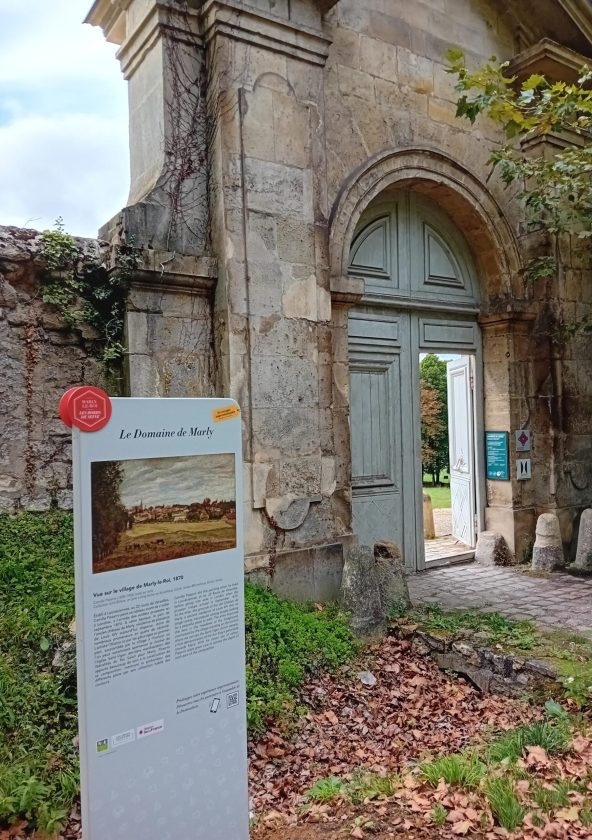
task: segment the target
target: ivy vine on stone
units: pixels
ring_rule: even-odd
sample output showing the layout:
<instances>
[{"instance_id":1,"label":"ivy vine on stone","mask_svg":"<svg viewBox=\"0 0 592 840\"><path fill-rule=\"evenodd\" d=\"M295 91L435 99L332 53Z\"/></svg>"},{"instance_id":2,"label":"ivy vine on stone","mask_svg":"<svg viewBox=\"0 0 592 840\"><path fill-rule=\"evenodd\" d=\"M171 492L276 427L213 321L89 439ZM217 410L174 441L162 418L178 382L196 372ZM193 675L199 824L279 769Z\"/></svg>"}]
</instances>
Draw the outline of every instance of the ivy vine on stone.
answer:
<instances>
[{"instance_id":1,"label":"ivy vine on stone","mask_svg":"<svg viewBox=\"0 0 592 840\"><path fill-rule=\"evenodd\" d=\"M91 340L92 353L102 364L106 373L111 375L119 371L125 348L124 339L126 307L131 278L138 265L138 251L131 245L119 246L116 252L114 266L110 267L95 255L85 251L72 236L65 231L62 219L58 218L54 230L44 230L42 252L46 267L42 281L42 301L56 307L67 326L73 329L91 328L93 336Z\"/></svg>"}]
</instances>

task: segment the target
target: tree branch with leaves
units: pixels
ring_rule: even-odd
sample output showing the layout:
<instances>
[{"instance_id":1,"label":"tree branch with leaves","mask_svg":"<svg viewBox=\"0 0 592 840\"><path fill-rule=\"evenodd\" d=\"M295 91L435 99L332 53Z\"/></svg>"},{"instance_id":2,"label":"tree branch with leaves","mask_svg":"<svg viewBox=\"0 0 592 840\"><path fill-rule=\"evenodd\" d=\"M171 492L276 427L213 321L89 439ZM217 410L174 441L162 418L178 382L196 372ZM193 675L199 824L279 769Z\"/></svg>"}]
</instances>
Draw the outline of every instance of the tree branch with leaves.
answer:
<instances>
[{"instance_id":1,"label":"tree branch with leaves","mask_svg":"<svg viewBox=\"0 0 592 840\"><path fill-rule=\"evenodd\" d=\"M493 171L497 171L505 187L516 187L515 198L521 202L532 229L544 229L556 237L565 233L584 240L592 236L592 72L588 67L583 67L576 82L551 81L541 74L533 74L521 81L509 74L509 62L499 62L494 58L473 72L468 69L462 50L449 50L447 71L457 77L455 89L459 95L457 102L457 116L474 123L481 114L487 116L501 128L505 140L500 147L492 149L489 161ZM554 276L559 268L556 256L548 254L533 261L526 271L528 280ZM560 141L555 151L532 148L535 141L551 137Z\"/></svg>"}]
</instances>

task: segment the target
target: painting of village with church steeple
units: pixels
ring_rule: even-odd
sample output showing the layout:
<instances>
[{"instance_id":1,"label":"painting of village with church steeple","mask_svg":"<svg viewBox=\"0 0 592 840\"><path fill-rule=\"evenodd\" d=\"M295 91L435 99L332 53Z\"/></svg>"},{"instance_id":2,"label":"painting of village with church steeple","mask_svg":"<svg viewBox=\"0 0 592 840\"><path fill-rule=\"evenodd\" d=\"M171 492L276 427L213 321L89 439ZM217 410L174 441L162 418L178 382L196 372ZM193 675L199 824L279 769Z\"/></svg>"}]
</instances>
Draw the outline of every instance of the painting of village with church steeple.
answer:
<instances>
[{"instance_id":1,"label":"painting of village with church steeple","mask_svg":"<svg viewBox=\"0 0 592 840\"><path fill-rule=\"evenodd\" d=\"M93 573L100 573L230 549L236 547L236 502L234 454L221 454L117 461L93 462L91 466Z\"/></svg>"}]
</instances>

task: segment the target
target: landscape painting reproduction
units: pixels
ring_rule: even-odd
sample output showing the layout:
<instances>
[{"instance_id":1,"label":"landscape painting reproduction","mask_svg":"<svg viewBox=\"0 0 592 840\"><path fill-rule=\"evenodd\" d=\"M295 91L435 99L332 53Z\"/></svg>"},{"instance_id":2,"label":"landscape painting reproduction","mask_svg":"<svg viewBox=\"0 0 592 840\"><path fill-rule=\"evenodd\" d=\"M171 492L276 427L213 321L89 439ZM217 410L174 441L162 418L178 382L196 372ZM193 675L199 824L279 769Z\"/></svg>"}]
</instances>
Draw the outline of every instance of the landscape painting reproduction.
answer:
<instances>
[{"instance_id":1,"label":"landscape painting reproduction","mask_svg":"<svg viewBox=\"0 0 592 840\"><path fill-rule=\"evenodd\" d=\"M177 457L97 462L91 463L93 574L224 550L236 547L236 510L235 465L233 453Z\"/></svg>"}]
</instances>

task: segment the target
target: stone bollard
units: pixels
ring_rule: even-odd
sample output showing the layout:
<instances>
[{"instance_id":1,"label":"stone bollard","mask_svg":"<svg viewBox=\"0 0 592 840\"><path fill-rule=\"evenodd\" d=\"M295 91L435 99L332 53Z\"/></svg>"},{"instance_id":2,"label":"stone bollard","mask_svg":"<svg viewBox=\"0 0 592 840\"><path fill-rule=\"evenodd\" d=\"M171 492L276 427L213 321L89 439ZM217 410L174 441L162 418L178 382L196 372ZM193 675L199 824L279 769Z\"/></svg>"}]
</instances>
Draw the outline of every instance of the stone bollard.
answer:
<instances>
[{"instance_id":1,"label":"stone bollard","mask_svg":"<svg viewBox=\"0 0 592 840\"><path fill-rule=\"evenodd\" d=\"M592 571L592 508L588 508L582 512L580 520L577 547L577 551L574 565L578 569L588 571Z\"/></svg>"},{"instance_id":2,"label":"stone bollard","mask_svg":"<svg viewBox=\"0 0 592 840\"><path fill-rule=\"evenodd\" d=\"M377 542L374 546L375 567L381 599L382 612L386 616L400 614L411 606L406 577L400 547L395 543L385 540Z\"/></svg>"},{"instance_id":3,"label":"stone bollard","mask_svg":"<svg viewBox=\"0 0 592 840\"><path fill-rule=\"evenodd\" d=\"M353 632L361 636L374 634L384 626L384 617L373 549L368 545L353 546L345 551L343 573L340 597L340 605L342 609L350 614L350 624Z\"/></svg>"},{"instance_id":4,"label":"stone bollard","mask_svg":"<svg viewBox=\"0 0 592 840\"><path fill-rule=\"evenodd\" d=\"M423 493L423 510L424 532L424 537L429 540L436 539L433 510L432 500L430 495L426 493Z\"/></svg>"},{"instance_id":5,"label":"stone bollard","mask_svg":"<svg viewBox=\"0 0 592 840\"><path fill-rule=\"evenodd\" d=\"M475 554L475 561L483 565L491 565L506 566L513 565L515 562L513 555L508 546L502 534L492 531L484 531L479 533Z\"/></svg>"},{"instance_id":6,"label":"stone bollard","mask_svg":"<svg viewBox=\"0 0 592 840\"><path fill-rule=\"evenodd\" d=\"M564 556L558 517L553 513L544 513L539 516L536 527L536 536L532 559L532 568L536 571L549 572L564 564Z\"/></svg>"}]
</instances>

